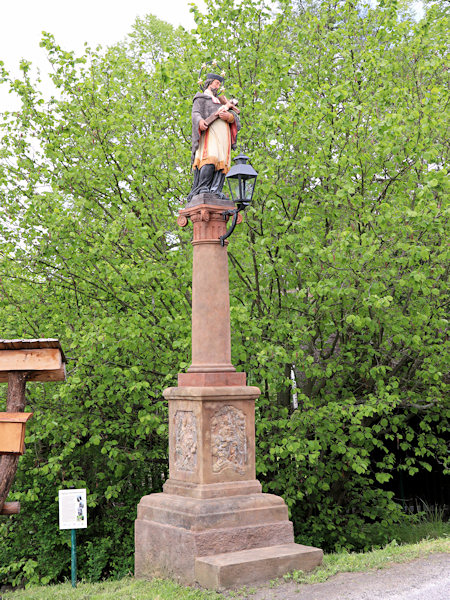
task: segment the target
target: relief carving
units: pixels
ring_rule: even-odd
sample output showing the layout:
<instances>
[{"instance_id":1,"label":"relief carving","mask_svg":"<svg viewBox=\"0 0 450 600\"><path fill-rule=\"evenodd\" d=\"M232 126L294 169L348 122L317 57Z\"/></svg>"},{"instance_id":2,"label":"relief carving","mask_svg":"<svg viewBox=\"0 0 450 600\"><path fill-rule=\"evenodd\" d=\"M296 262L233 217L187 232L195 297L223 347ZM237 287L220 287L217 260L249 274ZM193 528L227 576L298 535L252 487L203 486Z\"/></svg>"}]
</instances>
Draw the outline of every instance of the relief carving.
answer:
<instances>
[{"instance_id":1,"label":"relief carving","mask_svg":"<svg viewBox=\"0 0 450 600\"><path fill-rule=\"evenodd\" d=\"M197 465L197 424L195 414L191 411L186 411L178 410L175 415L175 465L178 470L194 472Z\"/></svg>"},{"instance_id":2,"label":"relief carving","mask_svg":"<svg viewBox=\"0 0 450 600\"><path fill-rule=\"evenodd\" d=\"M179 215L177 219L177 222L179 226L184 227L187 225L188 221L187 217L184 215Z\"/></svg>"},{"instance_id":3,"label":"relief carving","mask_svg":"<svg viewBox=\"0 0 450 600\"><path fill-rule=\"evenodd\" d=\"M233 406L228 405L216 411L211 421L212 472L218 473L227 467L231 468L240 474L244 476L247 460L246 418L244 412Z\"/></svg>"}]
</instances>

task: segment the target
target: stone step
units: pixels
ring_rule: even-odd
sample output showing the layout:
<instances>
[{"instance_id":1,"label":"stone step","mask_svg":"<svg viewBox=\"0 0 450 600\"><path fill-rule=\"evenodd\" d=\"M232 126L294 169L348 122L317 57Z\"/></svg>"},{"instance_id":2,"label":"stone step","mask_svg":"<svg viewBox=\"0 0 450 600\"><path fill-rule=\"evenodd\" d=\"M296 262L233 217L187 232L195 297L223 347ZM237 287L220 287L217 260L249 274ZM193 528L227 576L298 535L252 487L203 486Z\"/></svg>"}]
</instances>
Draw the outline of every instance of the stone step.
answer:
<instances>
[{"instance_id":1,"label":"stone step","mask_svg":"<svg viewBox=\"0 0 450 600\"><path fill-rule=\"evenodd\" d=\"M195 579L201 586L211 589L237 588L243 585L274 579L294 570L308 571L322 563L323 551L317 548L291 543L290 544L278 545L239 551L199 557L195 561Z\"/></svg>"}]
</instances>

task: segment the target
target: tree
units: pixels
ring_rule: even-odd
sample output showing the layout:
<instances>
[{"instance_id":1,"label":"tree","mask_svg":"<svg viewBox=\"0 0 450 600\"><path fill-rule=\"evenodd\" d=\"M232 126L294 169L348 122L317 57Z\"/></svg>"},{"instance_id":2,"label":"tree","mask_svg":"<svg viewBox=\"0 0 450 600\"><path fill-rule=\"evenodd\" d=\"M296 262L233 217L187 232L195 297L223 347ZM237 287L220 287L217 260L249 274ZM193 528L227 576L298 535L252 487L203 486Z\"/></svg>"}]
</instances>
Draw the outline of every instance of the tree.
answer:
<instances>
[{"instance_id":1,"label":"tree","mask_svg":"<svg viewBox=\"0 0 450 600\"><path fill-rule=\"evenodd\" d=\"M190 298L189 290L190 250L186 237L176 231L175 217L179 204L181 175L177 176L177 156L189 156L185 146L187 123L173 121L172 112L184 108L162 100L162 71L151 79L140 57L133 57L129 49L117 47L103 55L91 52L80 59L56 46L50 35L42 41L54 66L54 80L62 97L43 104L31 84L27 63L23 65L24 82L11 82L24 101L20 114L6 115L4 131L2 258L2 320L4 337L60 336L68 356L69 384L47 392L43 389L29 397L35 413L35 427L27 440L29 451L16 484L26 513L39 506L23 525L18 519L6 525L11 545L3 548L4 575L18 583L25 573L28 581L49 581L67 569L67 553L59 551L67 537L52 530L51 541L41 535L30 544L23 544L31 526L41 530L47 522L55 525L57 488L73 485L89 488L90 527L89 542L80 546L89 577L131 570L133 543L130 526L141 495L160 490L167 473L167 421L161 390L174 383L178 364L188 359ZM121 540L126 527L125 547Z\"/></svg>"},{"instance_id":2,"label":"tree","mask_svg":"<svg viewBox=\"0 0 450 600\"><path fill-rule=\"evenodd\" d=\"M446 15L433 6L418 24L392 1L371 9L349 2L302 3L222 0L208 3L205 16L195 9L196 31L171 28L151 17L138 21L127 44L77 57L57 46L49 34L44 39L60 96L46 103L31 80L29 64L23 62L23 80L9 82L22 99L22 111L4 116L0 178L2 189L0 240L2 337L59 336L70 360L68 383L49 392L38 386L28 396L35 413L14 493L24 506L23 515L0 525L5 541L0 551L0 572L7 582L56 580L68 569L67 537L55 530L57 488L73 485L89 488L90 526L80 563L83 576L95 579L131 569L133 549L132 523L140 496L160 490L167 473L167 416L161 393L189 363L190 269L190 232L176 228L175 217L189 190L190 102L196 90L196 72L204 61L217 58L227 74L227 92L239 98L244 122L238 149L246 151L260 174L256 201L230 243L233 360L263 392L257 406L257 468L265 489L285 496L300 540L327 548L363 548L389 539L389 524L402 514L386 484L400 469L411 475L446 459L445 436L446 280L448 271L444 244L447 142L444 116L447 104L444 63ZM25 546L30 530L38 532Z\"/></svg>"}]
</instances>

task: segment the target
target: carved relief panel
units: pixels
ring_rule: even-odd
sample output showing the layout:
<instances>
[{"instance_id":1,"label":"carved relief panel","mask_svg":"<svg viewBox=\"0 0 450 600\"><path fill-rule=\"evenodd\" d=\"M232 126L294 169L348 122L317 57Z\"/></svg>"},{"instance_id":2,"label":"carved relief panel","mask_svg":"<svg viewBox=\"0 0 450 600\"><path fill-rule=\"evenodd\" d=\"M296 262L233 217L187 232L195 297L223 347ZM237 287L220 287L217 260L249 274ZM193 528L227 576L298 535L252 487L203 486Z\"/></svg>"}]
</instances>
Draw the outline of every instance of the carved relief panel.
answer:
<instances>
[{"instance_id":1,"label":"carved relief panel","mask_svg":"<svg viewBox=\"0 0 450 600\"><path fill-rule=\"evenodd\" d=\"M233 406L227 405L217 410L211 420L211 439L212 461L212 469L214 473L218 473L228 467L242 475L244 474L247 463L248 454L246 434L246 418L244 412Z\"/></svg>"},{"instance_id":2,"label":"carved relief panel","mask_svg":"<svg viewBox=\"0 0 450 600\"><path fill-rule=\"evenodd\" d=\"M191 472L195 471L197 464L197 419L192 411L188 411L178 410L175 415L175 465L178 470Z\"/></svg>"}]
</instances>

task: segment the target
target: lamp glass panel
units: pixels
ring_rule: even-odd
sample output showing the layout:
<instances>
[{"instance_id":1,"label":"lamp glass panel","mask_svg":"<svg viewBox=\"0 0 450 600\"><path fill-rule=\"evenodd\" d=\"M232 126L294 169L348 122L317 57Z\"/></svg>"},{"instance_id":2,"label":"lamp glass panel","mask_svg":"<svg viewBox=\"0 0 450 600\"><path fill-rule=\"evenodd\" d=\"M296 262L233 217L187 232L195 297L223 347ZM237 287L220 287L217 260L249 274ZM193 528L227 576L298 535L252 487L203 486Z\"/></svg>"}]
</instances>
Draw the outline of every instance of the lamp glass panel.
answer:
<instances>
[{"instance_id":1,"label":"lamp glass panel","mask_svg":"<svg viewBox=\"0 0 450 600\"><path fill-rule=\"evenodd\" d=\"M243 178L242 180L241 189L242 192L241 196L241 200L245 200L246 198L247 187L247 183L246 179Z\"/></svg>"},{"instance_id":2,"label":"lamp glass panel","mask_svg":"<svg viewBox=\"0 0 450 600\"><path fill-rule=\"evenodd\" d=\"M237 178L229 178L228 180L230 191L232 196L232 200L235 201L240 198L239 181Z\"/></svg>"},{"instance_id":3,"label":"lamp glass panel","mask_svg":"<svg viewBox=\"0 0 450 600\"><path fill-rule=\"evenodd\" d=\"M245 180L240 174L239 177L239 198L237 199L241 200L245 198Z\"/></svg>"},{"instance_id":4,"label":"lamp glass panel","mask_svg":"<svg viewBox=\"0 0 450 600\"><path fill-rule=\"evenodd\" d=\"M247 179L244 183L244 194L243 198L249 201L251 201L253 194L254 187L256 179L254 178L250 178L252 179Z\"/></svg>"}]
</instances>

